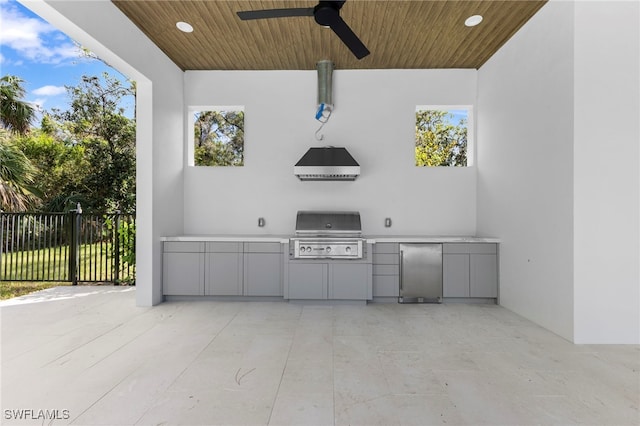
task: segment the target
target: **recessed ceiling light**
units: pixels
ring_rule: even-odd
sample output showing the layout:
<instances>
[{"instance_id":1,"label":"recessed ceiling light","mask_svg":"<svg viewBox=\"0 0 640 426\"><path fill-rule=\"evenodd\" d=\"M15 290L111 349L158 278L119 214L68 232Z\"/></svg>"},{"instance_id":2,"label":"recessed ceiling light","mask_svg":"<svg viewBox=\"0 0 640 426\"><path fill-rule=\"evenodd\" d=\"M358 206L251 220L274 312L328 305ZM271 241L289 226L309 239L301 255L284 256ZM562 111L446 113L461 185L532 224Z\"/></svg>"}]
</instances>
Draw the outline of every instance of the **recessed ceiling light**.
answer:
<instances>
[{"instance_id":1,"label":"recessed ceiling light","mask_svg":"<svg viewBox=\"0 0 640 426\"><path fill-rule=\"evenodd\" d=\"M484 18L480 15L474 15L472 16L471 16L465 20L465 25L468 27L472 27L477 25L481 23L483 19Z\"/></svg>"},{"instance_id":2,"label":"recessed ceiling light","mask_svg":"<svg viewBox=\"0 0 640 426\"><path fill-rule=\"evenodd\" d=\"M176 23L176 27L181 31L186 33L190 33L194 31L194 30L193 26L186 22L180 21Z\"/></svg>"}]
</instances>

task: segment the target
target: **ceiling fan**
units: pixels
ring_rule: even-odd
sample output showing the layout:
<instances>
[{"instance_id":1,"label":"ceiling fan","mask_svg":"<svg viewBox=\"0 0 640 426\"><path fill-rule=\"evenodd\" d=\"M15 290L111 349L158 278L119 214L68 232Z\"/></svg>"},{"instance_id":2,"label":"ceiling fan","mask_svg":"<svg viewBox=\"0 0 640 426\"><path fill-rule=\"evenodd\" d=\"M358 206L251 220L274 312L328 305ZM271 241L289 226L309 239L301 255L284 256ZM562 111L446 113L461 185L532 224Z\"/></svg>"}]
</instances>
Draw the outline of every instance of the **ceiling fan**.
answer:
<instances>
[{"instance_id":1,"label":"ceiling fan","mask_svg":"<svg viewBox=\"0 0 640 426\"><path fill-rule=\"evenodd\" d=\"M316 22L322 26L331 28L334 32L359 60L370 54L370 52L342 18L340 16L339 12L346 0L340 0L338 1L320 1L314 8L294 8L274 9L247 11L239 11L237 14L241 20L247 20L264 19L288 17L300 17L313 16Z\"/></svg>"}]
</instances>

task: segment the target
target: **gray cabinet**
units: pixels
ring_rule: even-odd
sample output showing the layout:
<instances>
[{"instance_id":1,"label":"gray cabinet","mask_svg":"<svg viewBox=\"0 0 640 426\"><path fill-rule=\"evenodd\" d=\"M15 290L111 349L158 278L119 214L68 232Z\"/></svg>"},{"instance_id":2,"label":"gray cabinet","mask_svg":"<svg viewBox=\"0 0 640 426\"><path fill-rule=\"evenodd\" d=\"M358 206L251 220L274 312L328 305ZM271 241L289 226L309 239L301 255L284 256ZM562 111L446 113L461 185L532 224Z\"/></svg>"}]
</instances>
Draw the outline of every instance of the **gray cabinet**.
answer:
<instances>
[{"instance_id":1,"label":"gray cabinet","mask_svg":"<svg viewBox=\"0 0 640 426\"><path fill-rule=\"evenodd\" d=\"M362 263L355 264L349 263L335 263L329 265L329 275L328 299L361 300L372 299L370 282L371 272L371 265Z\"/></svg>"},{"instance_id":2,"label":"gray cabinet","mask_svg":"<svg viewBox=\"0 0 640 426\"><path fill-rule=\"evenodd\" d=\"M497 261L496 255L488 254L470 254L470 297L497 298L498 294Z\"/></svg>"},{"instance_id":3,"label":"gray cabinet","mask_svg":"<svg viewBox=\"0 0 640 426\"><path fill-rule=\"evenodd\" d=\"M288 299L328 299L328 264L324 263L309 263L289 262L289 274Z\"/></svg>"},{"instance_id":4,"label":"gray cabinet","mask_svg":"<svg viewBox=\"0 0 640 426\"><path fill-rule=\"evenodd\" d=\"M469 279L470 275L469 265L470 263L469 254L443 254L443 297L470 297Z\"/></svg>"},{"instance_id":5,"label":"gray cabinet","mask_svg":"<svg viewBox=\"0 0 640 426\"><path fill-rule=\"evenodd\" d=\"M206 258L207 262L205 276L205 295L224 296L238 296L243 294L243 244L239 242L206 242Z\"/></svg>"},{"instance_id":6,"label":"gray cabinet","mask_svg":"<svg viewBox=\"0 0 640 426\"><path fill-rule=\"evenodd\" d=\"M163 295L195 296L200 295L223 296L283 296L283 276L282 247L281 243L261 242L177 242L172 241L163 243Z\"/></svg>"},{"instance_id":7,"label":"gray cabinet","mask_svg":"<svg viewBox=\"0 0 640 426\"><path fill-rule=\"evenodd\" d=\"M182 242L164 242L163 265L163 294L168 295L204 295L204 243Z\"/></svg>"},{"instance_id":8,"label":"gray cabinet","mask_svg":"<svg viewBox=\"0 0 640 426\"><path fill-rule=\"evenodd\" d=\"M497 244L489 243L451 243L443 245L443 296L455 298L498 298L498 275Z\"/></svg>"},{"instance_id":9,"label":"gray cabinet","mask_svg":"<svg viewBox=\"0 0 640 426\"><path fill-rule=\"evenodd\" d=\"M208 262L205 277L205 294L217 296L238 296L243 294L243 260L241 252L235 253L213 252L215 253L207 253L207 258Z\"/></svg>"},{"instance_id":10,"label":"gray cabinet","mask_svg":"<svg viewBox=\"0 0 640 426\"><path fill-rule=\"evenodd\" d=\"M244 295L249 296L283 296L283 257L281 243L245 243L244 264Z\"/></svg>"},{"instance_id":11,"label":"gray cabinet","mask_svg":"<svg viewBox=\"0 0 640 426\"><path fill-rule=\"evenodd\" d=\"M338 261L329 263L320 261L312 262L302 262L293 260L288 263L288 292L286 296L289 299L311 299L322 300L326 299L341 300L372 300L372 264L354 261Z\"/></svg>"},{"instance_id":12,"label":"gray cabinet","mask_svg":"<svg viewBox=\"0 0 640 426\"><path fill-rule=\"evenodd\" d=\"M399 243L378 243L373 245L373 297L399 297Z\"/></svg>"}]
</instances>

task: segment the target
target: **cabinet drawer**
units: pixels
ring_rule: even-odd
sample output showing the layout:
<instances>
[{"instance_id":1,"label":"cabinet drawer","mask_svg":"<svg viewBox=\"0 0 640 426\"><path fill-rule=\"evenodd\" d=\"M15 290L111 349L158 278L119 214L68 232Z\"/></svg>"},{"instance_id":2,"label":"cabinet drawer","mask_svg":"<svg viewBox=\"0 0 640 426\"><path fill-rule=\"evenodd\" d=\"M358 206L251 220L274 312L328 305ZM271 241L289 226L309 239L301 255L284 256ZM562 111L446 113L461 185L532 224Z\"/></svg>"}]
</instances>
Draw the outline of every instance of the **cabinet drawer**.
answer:
<instances>
[{"instance_id":1,"label":"cabinet drawer","mask_svg":"<svg viewBox=\"0 0 640 426\"><path fill-rule=\"evenodd\" d=\"M387 254L398 254L399 252L399 244L397 243L375 243L373 249L374 253Z\"/></svg>"},{"instance_id":2,"label":"cabinet drawer","mask_svg":"<svg viewBox=\"0 0 640 426\"><path fill-rule=\"evenodd\" d=\"M240 253L243 251L242 242L206 242L206 251L211 253L212 252L223 252Z\"/></svg>"},{"instance_id":3,"label":"cabinet drawer","mask_svg":"<svg viewBox=\"0 0 640 426\"><path fill-rule=\"evenodd\" d=\"M204 244L200 242L181 242L165 241L163 244L163 248L164 252L187 253L195 253L204 252Z\"/></svg>"},{"instance_id":4,"label":"cabinet drawer","mask_svg":"<svg viewBox=\"0 0 640 426\"><path fill-rule=\"evenodd\" d=\"M247 253L283 253L283 248L281 243L273 242L249 242L244 244L244 251Z\"/></svg>"},{"instance_id":5,"label":"cabinet drawer","mask_svg":"<svg viewBox=\"0 0 640 426\"><path fill-rule=\"evenodd\" d=\"M399 256L396 252L396 254L382 254L374 253L373 258L373 263L377 265L398 265L399 263Z\"/></svg>"},{"instance_id":6,"label":"cabinet drawer","mask_svg":"<svg viewBox=\"0 0 640 426\"><path fill-rule=\"evenodd\" d=\"M380 265L374 264L373 267L373 275L377 275L398 276L399 274L399 265Z\"/></svg>"},{"instance_id":7,"label":"cabinet drawer","mask_svg":"<svg viewBox=\"0 0 640 426\"><path fill-rule=\"evenodd\" d=\"M443 254L497 254L497 244L493 243L444 243L443 246Z\"/></svg>"}]
</instances>

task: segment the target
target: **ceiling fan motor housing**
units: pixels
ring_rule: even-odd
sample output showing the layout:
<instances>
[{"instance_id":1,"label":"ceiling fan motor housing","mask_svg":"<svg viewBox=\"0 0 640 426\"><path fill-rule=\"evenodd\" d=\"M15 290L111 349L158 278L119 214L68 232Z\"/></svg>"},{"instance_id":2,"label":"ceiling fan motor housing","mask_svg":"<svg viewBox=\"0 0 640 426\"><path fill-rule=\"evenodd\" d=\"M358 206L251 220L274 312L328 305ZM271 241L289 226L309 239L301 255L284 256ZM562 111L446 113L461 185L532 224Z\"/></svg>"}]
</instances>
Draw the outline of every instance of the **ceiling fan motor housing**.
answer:
<instances>
[{"instance_id":1,"label":"ceiling fan motor housing","mask_svg":"<svg viewBox=\"0 0 640 426\"><path fill-rule=\"evenodd\" d=\"M345 1L320 1L319 4L314 7L314 11L313 13L315 21L321 26L330 27L331 25L336 23L339 17L339 11Z\"/></svg>"}]
</instances>

